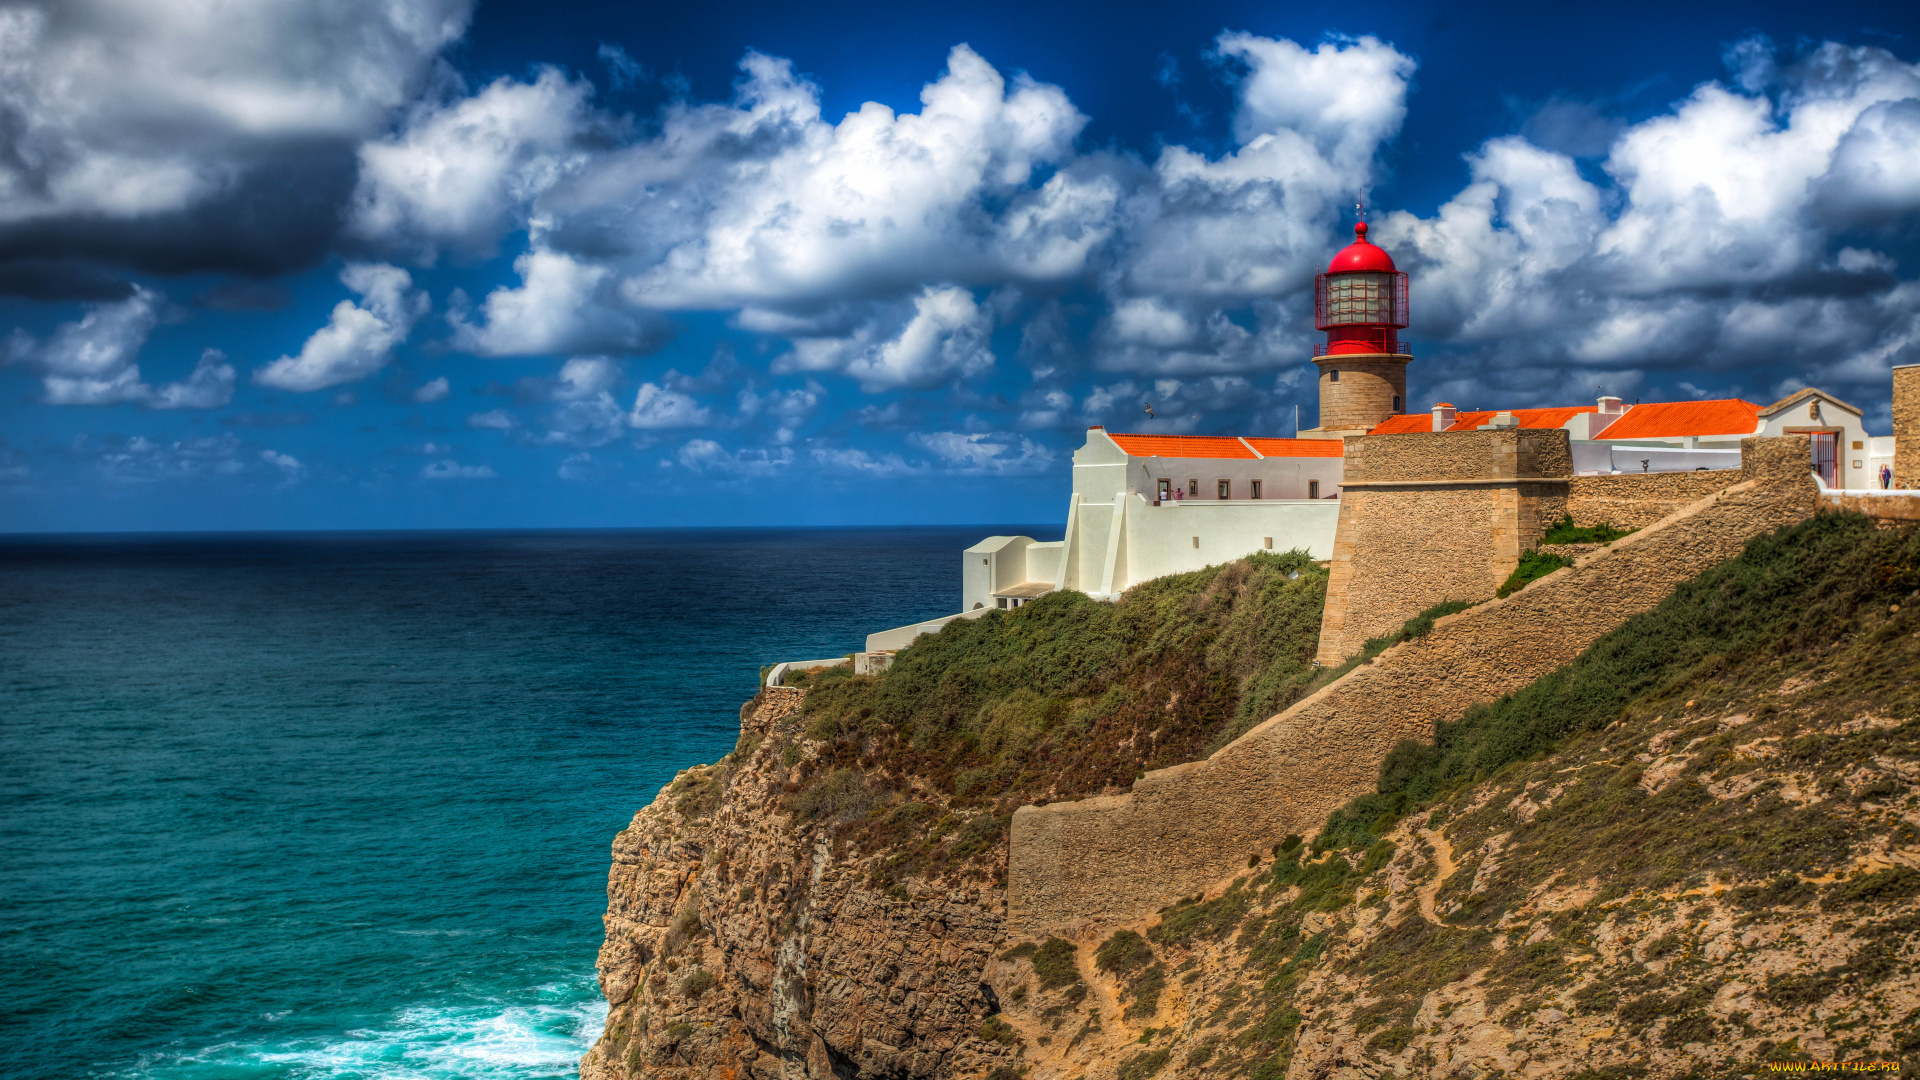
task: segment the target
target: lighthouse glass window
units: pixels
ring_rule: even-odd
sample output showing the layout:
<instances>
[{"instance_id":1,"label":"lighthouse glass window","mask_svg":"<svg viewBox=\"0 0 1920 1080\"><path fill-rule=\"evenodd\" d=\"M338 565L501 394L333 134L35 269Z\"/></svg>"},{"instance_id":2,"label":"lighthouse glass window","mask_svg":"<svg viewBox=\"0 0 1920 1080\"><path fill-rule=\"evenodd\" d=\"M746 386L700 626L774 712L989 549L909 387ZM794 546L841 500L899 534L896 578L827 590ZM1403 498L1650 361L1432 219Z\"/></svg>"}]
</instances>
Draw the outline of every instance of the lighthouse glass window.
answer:
<instances>
[{"instance_id":1,"label":"lighthouse glass window","mask_svg":"<svg viewBox=\"0 0 1920 1080\"><path fill-rule=\"evenodd\" d=\"M1395 322L1395 275L1383 273L1347 273L1330 275L1326 279L1326 324L1366 324Z\"/></svg>"}]
</instances>

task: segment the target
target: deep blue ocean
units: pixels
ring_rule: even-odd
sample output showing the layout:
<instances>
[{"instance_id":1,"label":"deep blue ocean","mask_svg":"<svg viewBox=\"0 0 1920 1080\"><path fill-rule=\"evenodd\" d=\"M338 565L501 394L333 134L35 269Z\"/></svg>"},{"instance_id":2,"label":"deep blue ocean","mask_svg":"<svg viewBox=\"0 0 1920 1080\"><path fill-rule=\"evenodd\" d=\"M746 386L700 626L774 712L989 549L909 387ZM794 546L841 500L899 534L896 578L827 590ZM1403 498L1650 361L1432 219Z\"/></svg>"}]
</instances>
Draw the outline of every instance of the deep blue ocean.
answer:
<instances>
[{"instance_id":1,"label":"deep blue ocean","mask_svg":"<svg viewBox=\"0 0 1920 1080\"><path fill-rule=\"evenodd\" d=\"M611 839L678 769L725 754L762 664L854 652L868 632L958 610L961 549L984 535L1030 528L947 528L0 538L0 1074L8 1078L136 1077L163 1080L570 1077L605 1016L593 978Z\"/></svg>"}]
</instances>

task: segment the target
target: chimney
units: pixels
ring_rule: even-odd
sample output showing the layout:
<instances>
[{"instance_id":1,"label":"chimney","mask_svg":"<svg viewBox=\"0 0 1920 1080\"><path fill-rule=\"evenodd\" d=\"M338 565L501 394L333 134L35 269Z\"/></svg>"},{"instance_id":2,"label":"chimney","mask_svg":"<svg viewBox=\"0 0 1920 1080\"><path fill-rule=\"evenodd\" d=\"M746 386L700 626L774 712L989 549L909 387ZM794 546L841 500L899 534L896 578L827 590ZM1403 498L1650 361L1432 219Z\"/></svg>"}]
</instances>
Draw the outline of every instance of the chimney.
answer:
<instances>
[{"instance_id":1,"label":"chimney","mask_svg":"<svg viewBox=\"0 0 1920 1080\"><path fill-rule=\"evenodd\" d=\"M1453 405L1449 403L1437 403L1432 410L1432 430L1436 432L1445 431L1454 424L1456 417L1456 411Z\"/></svg>"},{"instance_id":2,"label":"chimney","mask_svg":"<svg viewBox=\"0 0 1920 1080\"><path fill-rule=\"evenodd\" d=\"M1603 415L1614 416L1622 414L1626 411L1621 398L1614 396L1600 396L1598 400L1598 412Z\"/></svg>"},{"instance_id":3,"label":"chimney","mask_svg":"<svg viewBox=\"0 0 1920 1080\"><path fill-rule=\"evenodd\" d=\"M1492 417L1489 423L1479 426L1479 430L1518 428L1519 424L1517 419L1510 410L1497 413Z\"/></svg>"}]
</instances>

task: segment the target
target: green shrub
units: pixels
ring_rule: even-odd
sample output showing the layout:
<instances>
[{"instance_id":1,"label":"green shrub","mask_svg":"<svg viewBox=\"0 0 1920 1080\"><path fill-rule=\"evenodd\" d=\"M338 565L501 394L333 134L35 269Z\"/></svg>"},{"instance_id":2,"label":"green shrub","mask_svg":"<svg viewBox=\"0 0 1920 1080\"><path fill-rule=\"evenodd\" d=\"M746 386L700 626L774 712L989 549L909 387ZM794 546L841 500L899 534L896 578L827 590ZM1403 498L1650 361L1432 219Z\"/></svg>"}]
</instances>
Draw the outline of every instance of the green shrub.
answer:
<instances>
[{"instance_id":1,"label":"green shrub","mask_svg":"<svg viewBox=\"0 0 1920 1080\"><path fill-rule=\"evenodd\" d=\"M1395 1026L1382 1031L1372 1037L1366 1045L1370 1049L1393 1053L1403 1050L1419 1032L1417 1028L1406 1026Z\"/></svg>"},{"instance_id":2,"label":"green shrub","mask_svg":"<svg viewBox=\"0 0 1920 1080\"><path fill-rule=\"evenodd\" d=\"M1160 921L1148 930L1147 937L1155 943L1164 945L1181 944L1195 938L1219 938L1236 929L1244 919L1252 900L1252 894L1237 883L1221 896L1211 901L1188 900L1177 903L1163 913Z\"/></svg>"},{"instance_id":3,"label":"green shrub","mask_svg":"<svg viewBox=\"0 0 1920 1080\"><path fill-rule=\"evenodd\" d=\"M1571 560L1559 555L1531 550L1523 553L1515 570L1496 591L1496 598L1504 598L1525 587L1533 581L1571 564Z\"/></svg>"},{"instance_id":4,"label":"green shrub","mask_svg":"<svg viewBox=\"0 0 1920 1080\"><path fill-rule=\"evenodd\" d=\"M1011 1026L998 1016L990 1016L982 1023L978 1033L983 1040L1004 1045L1012 1045L1018 1041L1017 1032Z\"/></svg>"},{"instance_id":5,"label":"green shrub","mask_svg":"<svg viewBox=\"0 0 1920 1080\"><path fill-rule=\"evenodd\" d=\"M1858 875L1834 884L1826 892L1822 906L1831 907L1869 902L1882 903L1904 899L1920 893L1920 872L1906 866L1897 866L1869 874Z\"/></svg>"},{"instance_id":6,"label":"green shrub","mask_svg":"<svg viewBox=\"0 0 1920 1080\"><path fill-rule=\"evenodd\" d=\"M1095 963L1100 969L1116 975L1125 975L1145 967L1153 962L1154 956L1151 948L1140 934L1131 930L1119 930L1112 935L1096 950Z\"/></svg>"},{"instance_id":7,"label":"green shrub","mask_svg":"<svg viewBox=\"0 0 1920 1080\"><path fill-rule=\"evenodd\" d=\"M875 800L863 774L851 768L838 768L819 776L804 788L787 799L786 806L798 822L830 822L865 814L874 806Z\"/></svg>"},{"instance_id":8,"label":"green shrub","mask_svg":"<svg viewBox=\"0 0 1920 1080\"><path fill-rule=\"evenodd\" d=\"M1617 529L1608 524L1587 527L1577 526L1569 515L1551 525L1542 538L1540 543L1550 545L1594 543L1610 543L1638 530L1632 529Z\"/></svg>"},{"instance_id":9,"label":"green shrub","mask_svg":"<svg viewBox=\"0 0 1920 1080\"><path fill-rule=\"evenodd\" d=\"M1136 1055L1121 1064L1116 1074L1116 1080L1146 1080L1157 1075L1164 1069L1171 1057L1171 1047L1164 1047Z\"/></svg>"},{"instance_id":10,"label":"green shrub","mask_svg":"<svg viewBox=\"0 0 1920 1080\"><path fill-rule=\"evenodd\" d=\"M683 996L696 999L717 985L717 979L702 967L696 967L682 980L680 989Z\"/></svg>"},{"instance_id":11,"label":"green shrub","mask_svg":"<svg viewBox=\"0 0 1920 1080\"><path fill-rule=\"evenodd\" d=\"M1132 983L1129 991L1133 1000L1124 1011L1123 1018L1130 1019L1153 1016L1157 1011L1159 998L1166 986L1166 971L1163 965L1155 964L1140 974Z\"/></svg>"},{"instance_id":12,"label":"green shrub","mask_svg":"<svg viewBox=\"0 0 1920 1080\"><path fill-rule=\"evenodd\" d=\"M1082 981L1076 963L1077 949L1070 941L1051 936L1029 955L1041 990L1048 990Z\"/></svg>"}]
</instances>

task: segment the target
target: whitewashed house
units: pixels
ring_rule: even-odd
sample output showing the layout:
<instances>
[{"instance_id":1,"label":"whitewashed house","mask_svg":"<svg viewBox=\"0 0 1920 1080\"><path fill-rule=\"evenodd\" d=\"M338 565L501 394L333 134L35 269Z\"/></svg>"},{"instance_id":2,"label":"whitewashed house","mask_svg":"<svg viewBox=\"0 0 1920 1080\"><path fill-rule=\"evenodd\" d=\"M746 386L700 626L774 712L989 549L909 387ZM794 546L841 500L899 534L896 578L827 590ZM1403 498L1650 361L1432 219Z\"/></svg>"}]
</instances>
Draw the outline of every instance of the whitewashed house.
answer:
<instances>
[{"instance_id":1,"label":"whitewashed house","mask_svg":"<svg viewBox=\"0 0 1920 1080\"><path fill-rule=\"evenodd\" d=\"M1086 444L1075 452L1064 539L1041 543L1026 537L989 537L963 554L963 610L1012 608L1054 589L1071 589L1101 596L1116 595L1137 582L1235 560L1251 552L1305 549L1321 560L1331 556L1343 462L1340 440L1113 434L1098 426L1089 429Z\"/></svg>"}]
</instances>

